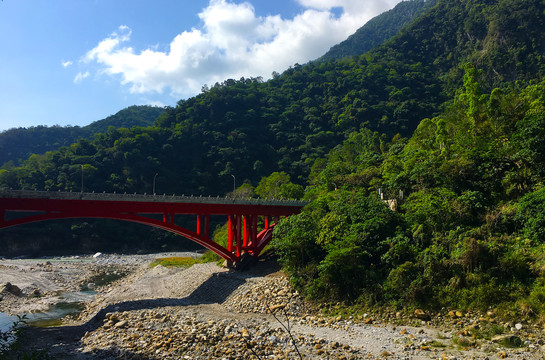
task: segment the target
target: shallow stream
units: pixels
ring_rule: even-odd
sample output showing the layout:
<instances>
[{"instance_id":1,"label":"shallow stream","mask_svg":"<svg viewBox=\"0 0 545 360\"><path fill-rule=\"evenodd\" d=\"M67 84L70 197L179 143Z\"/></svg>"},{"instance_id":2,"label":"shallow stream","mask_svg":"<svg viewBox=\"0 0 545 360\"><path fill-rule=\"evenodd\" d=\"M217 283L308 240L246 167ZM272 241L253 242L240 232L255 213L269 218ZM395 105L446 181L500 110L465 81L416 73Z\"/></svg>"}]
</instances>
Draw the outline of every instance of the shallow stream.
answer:
<instances>
[{"instance_id":1,"label":"shallow stream","mask_svg":"<svg viewBox=\"0 0 545 360\"><path fill-rule=\"evenodd\" d=\"M84 309L83 302L91 301L94 297L96 293L92 291L82 291L80 292L63 292L59 294L62 300L44 312L35 312L27 315L26 321L29 325L41 327L54 326L58 326L62 324L62 320L65 316L78 314Z\"/></svg>"},{"instance_id":2,"label":"shallow stream","mask_svg":"<svg viewBox=\"0 0 545 360\"><path fill-rule=\"evenodd\" d=\"M24 314L24 320L28 325L43 327L61 325L61 319L68 315L72 315L77 314L83 310L83 307L82 303L92 300L96 293L92 291L81 291L79 292L64 292L58 293L61 301L50 308L46 311L40 312L36 312ZM12 326L14 321L17 321L17 316L9 316L5 313L0 312L0 330L5 332Z\"/></svg>"},{"instance_id":3,"label":"shallow stream","mask_svg":"<svg viewBox=\"0 0 545 360\"><path fill-rule=\"evenodd\" d=\"M13 323L17 318L16 316L8 316L7 314L0 312L0 330L1 332L5 332L8 330L9 330Z\"/></svg>"}]
</instances>

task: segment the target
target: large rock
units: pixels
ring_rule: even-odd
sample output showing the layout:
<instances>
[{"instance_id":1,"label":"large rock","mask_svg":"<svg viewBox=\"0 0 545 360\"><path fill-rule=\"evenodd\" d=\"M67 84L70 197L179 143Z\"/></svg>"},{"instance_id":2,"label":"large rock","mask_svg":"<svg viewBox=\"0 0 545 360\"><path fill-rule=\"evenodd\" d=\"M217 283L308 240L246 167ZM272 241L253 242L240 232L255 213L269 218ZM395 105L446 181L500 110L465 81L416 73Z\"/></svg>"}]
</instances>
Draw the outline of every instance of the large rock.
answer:
<instances>
[{"instance_id":1,"label":"large rock","mask_svg":"<svg viewBox=\"0 0 545 360\"><path fill-rule=\"evenodd\" d=\"M505 346L514 347L518 347L522 346L523 342L521 338L515 335L511 334L503 334L501 335L493 336L491 340L496 343L498 343Z\"/></svg>"},{"instance_id":2,"label":"large rock","mask_svg":"<svg viewBox=\"0 0 545 360\"><path fill-rule=\"evenodd\" d=\"M20 288L19 287L8 282L1 284L0 285L0 294L10 293L11 294L17 296L21 296L22 294L22 292Z\"/></svg>"},{"instance_id":3,"label":"large rock","mask_svg":"<svg viewBox=\"0 0 545 360\"><path fill-rule=\"evenodd\" d=\"M416 309L414 312L414 316L419 319L422 320L427 321L431 320L431 318L430 314L421 309Z\"/></svg>"}]
</instances>

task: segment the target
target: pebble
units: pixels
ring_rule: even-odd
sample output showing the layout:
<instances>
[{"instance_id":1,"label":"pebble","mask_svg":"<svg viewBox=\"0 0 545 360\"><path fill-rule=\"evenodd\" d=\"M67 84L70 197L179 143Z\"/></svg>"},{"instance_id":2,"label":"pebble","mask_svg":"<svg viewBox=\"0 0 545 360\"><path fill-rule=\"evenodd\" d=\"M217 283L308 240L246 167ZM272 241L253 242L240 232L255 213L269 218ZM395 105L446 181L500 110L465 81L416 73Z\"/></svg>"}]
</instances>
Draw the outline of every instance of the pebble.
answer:
<instances>
[{"instance_id":1,"label":"pebble","mask_svg":"<svg viewBox=\"0 0 545 360\"><path fill-rule=\"evenodd\" d=\"M182 358L199 359L242 359L277 358L282 359L297 358L297 350L309 357L326 354L334 360L345 356L346 349L338 349L338 343L323 341L317 342L313 336L302 336L298 338L296 348L285 331L280 328L271 328L259 320L247 320L241 330L238 321L222 319L204 319L197 315L184 315L175 307L168 307L158 310L149 310L129 311L116 313L117 323L112 328L106 325L112 320L106 319L107 323L91 332L86 333L82 339L83 346L80 351L92 354L108 355L117 358L145 358L178 359ZM167 322L153 321L159 318L168 318Z\"/></svg>"}]
</instances>

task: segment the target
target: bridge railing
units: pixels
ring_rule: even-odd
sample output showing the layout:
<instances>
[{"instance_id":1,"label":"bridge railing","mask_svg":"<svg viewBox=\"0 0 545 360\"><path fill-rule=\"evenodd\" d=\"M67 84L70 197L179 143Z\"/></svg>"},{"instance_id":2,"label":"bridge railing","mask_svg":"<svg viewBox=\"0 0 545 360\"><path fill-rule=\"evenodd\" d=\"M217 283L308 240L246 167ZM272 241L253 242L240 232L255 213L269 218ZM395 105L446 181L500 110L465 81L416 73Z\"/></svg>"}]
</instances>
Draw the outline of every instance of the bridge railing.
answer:
<instances>
[{"instance_id":1,"label":"bridge railing","mask_svg":"<svg viewBox=\"0 0 545 360\"><path fill-rule=\"evenodd\" d=\"M304 206L308 204L308 201L292 199L273 199L247 198L227 197L195 196L159 194L116 193L78 192L46 191L24 190L0 190L0 198L29 198L52 199L85 200L100 200L105 201L109 200L122 201L162 202L199 203L222 204L238 204L245 205L249 204L258 205L291 206Z\"/></svg>"}]
</instances>

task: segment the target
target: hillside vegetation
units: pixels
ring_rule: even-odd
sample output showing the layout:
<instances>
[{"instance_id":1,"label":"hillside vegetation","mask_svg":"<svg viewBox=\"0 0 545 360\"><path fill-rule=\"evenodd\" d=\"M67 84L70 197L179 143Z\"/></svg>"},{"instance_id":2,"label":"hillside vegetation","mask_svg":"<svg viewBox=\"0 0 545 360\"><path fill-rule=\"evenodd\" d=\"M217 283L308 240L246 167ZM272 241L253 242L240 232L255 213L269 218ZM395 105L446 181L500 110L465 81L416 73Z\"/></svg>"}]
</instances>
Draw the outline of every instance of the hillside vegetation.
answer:
<instances>
[{"instance_id":1,"label":"hillside vegetation","mask_svg":"<svg viewBox=\"0 0 545 360\"><path fill-rule=\"evenodd\" d=\"M102 120L95 121L89 125L83 127L75 126L38 126L27 128L13 128L0 133L0 165L10 161L17 163L27 158L33 154L42 154L48 151L56 150L63 146L68 146L82 138L92 138L95 133L104 132L111 126L118 128L124 127L129 128L136 126L147 126L152 125L156 118L163 112L162 108L147 106L131 106L116 113Z\"/></svg>"},{"instance_id":2,"label":"hillside vegetation","mask_svg":"<svg viewBox=\"0 0 545 360\"><path fill-rule=\"evenodd\" d=\"M374 47L383 43L387 40L394 36L405 26L411 22L425 11L436 4L437 0L413 0L399 2L394 8L379 15L369 21L362 27L344 41L332 47L327 53L320 57L317 61L323 61L338 60L345 57L358 56L369 51Z\"/></svg>"},{"instance_id":3,"label":"hillside vegetation","mask_svg":"<svg viewBox=\"0 0 545 360\"><path fill-rule=\"evenodd\" d=\"M1 187L49 190L80 190L83 172L86 191L150 192L155 173L158 193L222 195L233 189L233 174L240 188L236 190L247 195L293 197L303 193L311 202L300 215L287 218L276 228L274 246L297 289L314 299L406 307L478 309L501 308L506 312L530 317L544 314L545 285L543 188L545 112L545 0L440 0L379 46L359 56L294 66L266 83L260 79L227 80L166 110L151 127L113 129L44 155L33 155L20 166L5 166L0 172ZM390 200L391 211L383 200Z\"/></svg>"},{"instance_id":4,"label":"hillside vegetation","mask_svg":"<svg viewBox=\"0 0 545 360\"><path fill-rule=\"evenodd\" d=\"M398 306L442 307L485 310L497 306L527 316L543 313L544 285L545 216L543 179L544 171L545 82L509 90L494 89L491 93L480 93L476 68L467 65L464 89L440 116L423 120L410 139L396 138L385 146L381 135L366 130L352 134L344 143L331 151L327 159L316 163L310 178L311 188L306 194L312 200L303 213L285 220L275 230L275 247L296 285L309 296L322 299L363 302L367 304L382 303ZM379 192L398 207L395 213L380 199Z\"/></svg>"}]
</instances>

